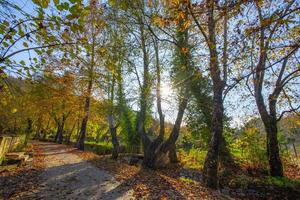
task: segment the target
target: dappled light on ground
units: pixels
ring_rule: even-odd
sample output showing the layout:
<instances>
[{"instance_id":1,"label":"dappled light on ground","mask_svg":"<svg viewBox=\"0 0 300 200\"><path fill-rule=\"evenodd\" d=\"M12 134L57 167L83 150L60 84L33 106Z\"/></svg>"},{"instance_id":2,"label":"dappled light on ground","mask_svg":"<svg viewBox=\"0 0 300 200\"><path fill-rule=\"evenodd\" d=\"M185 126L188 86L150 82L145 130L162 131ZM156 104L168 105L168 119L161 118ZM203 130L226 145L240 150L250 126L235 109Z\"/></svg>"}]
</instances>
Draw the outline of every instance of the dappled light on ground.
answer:
<instances>
[{"instance_id":1,"label":"dappled light on ground","mask_svg":"<svg viewBox=\"0 0 300 200\"><path fill-rule=\"evenodd\" d=\"M39 177L38 182L34 183L37 187L31 192L22 195L22 198L33 199L111 199L131 199L130 190L124 191L118 188L119 184L114 178L114 177L106 172L95 167L83 160L72 152L74 149L65 146L52 143L35 143L40 149L40 154L43 158L44 165L44 169L38 173L37 173ZM11 179L11 176L6 178Z\"/></svg>"}]
</instances>

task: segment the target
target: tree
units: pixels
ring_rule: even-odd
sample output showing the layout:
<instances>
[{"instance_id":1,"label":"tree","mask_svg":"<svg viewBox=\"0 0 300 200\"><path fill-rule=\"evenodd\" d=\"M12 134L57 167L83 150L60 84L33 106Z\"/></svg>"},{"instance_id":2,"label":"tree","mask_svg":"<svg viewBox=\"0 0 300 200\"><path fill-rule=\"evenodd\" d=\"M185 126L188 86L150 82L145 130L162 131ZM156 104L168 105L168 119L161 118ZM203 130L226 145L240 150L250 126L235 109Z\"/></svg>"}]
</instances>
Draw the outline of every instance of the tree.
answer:
<instances>
[{"instance_id":1,"label":"tree","mask_svg":"<svg viewBox=\"0 0 300 200\"><path fill-rule=\"evenodd\" d=\"M299 48L299 38L295 38L295 40L286 39L290 40L287 46L280 47L280 42L276 42L286 38L295 31L293 23L289 23L287 19L291 19L298 16L294 13L298 5L294 0L287 3L282 3L284 7L267 14L264 11L265 8L271 6L264 2L256 2L255 5L259 21L256 28L251 27L247 30L252 36L253 46L252 48L258 47L257 58L255 61L255 51L250 49L251 55L251 73L253 73L253 90L249 90L255 98L258 110L264 125L267 137L267 152L269 160L270 172L271 176L283 176L283 168L279 153L278 138L277 139L278 131L277 123L286 112L291 112L296 111L299 107L295 108L289 103L293 107L289 110L284 111L278 116L277 112L278 100L283 92L283 96L288 102L290 94L286 91L288 87L293 87L290 82L299 77L300 72L299 68L293 68L293 57L296 56ZM263 92L263 88L271 90L267 102L264 99L266 94ZM268 70L272 70L272 75L267 74ZM288 34L281 34L284 30ZM272 89L267 85L272 84ZM275 79L269 79L274 75ZM282 57L275 56L276 53ZM288 28L288 26L292 26L293 28Z\"/></svg>"},{"instance_id":2,"label":"tree","mask_svg":"<svg viewBox=\"0 0 300 200\"><path fill-rule=\"evenodd\" d=\"M209 73L212 83L213 100L212 111L212 117L211 122L212 126L211 131L211 137L205 161L203 173L203 182L209 187L214 188L218 188L218 177L217 175L220 158L226 164L232 161L230 153L226 146L226 142L223 135L224 123L224 102L228 93L235 85L234 83L229 85L228 80L229 72L228 68L229 58L234 64L239 52L235 53L231 46L228 45L238 43L238 38L234 37L236 33L231 33L231 30L228 25L230 19L237 15L241 2L237 1L230 4L226 1L222 2L216 2L212 0L208 0L204 2L193 4L189 1L188 4L189 12L195 24L202 36L209 53L209 58L207 62ZM205 19L205 23L199 22L199 17L203 17ZM200 10L205 9L205 12L199 12L200 16L195 13ZM236 82L239 82L239 78L235 78ZM229 57L229 53L233 54Z\"/></svg>"}]
</instances>

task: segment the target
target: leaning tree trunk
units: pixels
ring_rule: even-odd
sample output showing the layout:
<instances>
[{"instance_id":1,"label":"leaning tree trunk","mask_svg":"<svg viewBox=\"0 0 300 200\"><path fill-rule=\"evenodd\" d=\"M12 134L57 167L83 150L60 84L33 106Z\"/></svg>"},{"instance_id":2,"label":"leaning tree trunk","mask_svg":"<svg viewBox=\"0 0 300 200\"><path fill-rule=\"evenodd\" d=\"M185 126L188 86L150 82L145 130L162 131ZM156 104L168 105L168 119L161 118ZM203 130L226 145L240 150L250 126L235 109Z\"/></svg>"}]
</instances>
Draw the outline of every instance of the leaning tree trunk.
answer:
<instances>
[{"instance_id":1,"label":"leaning tree trunk","mask_svg":"<svg viewBox=\"0 0 300 200\"><path fill-rule=\"evenodd\" d=\"M183 118L184 112L186 108L188 100L188 98L184 97L180 102L176 120L171 133L168 139L164 142L163 141L163 137L158 137L153 141L148 144L147 148L145 148L144 155L143 165L149 168L160 168L164 167L168 164L173 161L173 162L176 161L174 157L176 156L176 160L177 159L175 148L175 144L178 138L180 130L181 123Z\"/></svg>"}]
</instances>

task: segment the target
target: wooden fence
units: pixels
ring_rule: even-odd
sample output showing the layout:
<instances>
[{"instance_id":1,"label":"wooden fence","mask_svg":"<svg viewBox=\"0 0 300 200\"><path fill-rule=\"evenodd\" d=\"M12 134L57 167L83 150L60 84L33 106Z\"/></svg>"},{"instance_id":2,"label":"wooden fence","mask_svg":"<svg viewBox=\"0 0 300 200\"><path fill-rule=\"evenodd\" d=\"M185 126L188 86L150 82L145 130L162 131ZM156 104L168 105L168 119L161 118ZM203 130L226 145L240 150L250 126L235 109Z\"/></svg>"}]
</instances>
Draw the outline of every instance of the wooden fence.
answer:
<instances>
[{"instance_id":1,"label":"wooden fence","mask_svg":"<svg viewBox=\"0 0 300 200\"><path fill-rule=\"evenodd\" d=\"M26 136L17 136L4 135L0 136L0 163L1 165L6 153L15 151L22 147L24 145L25 137Z\"/></svg>"}]
</instances>

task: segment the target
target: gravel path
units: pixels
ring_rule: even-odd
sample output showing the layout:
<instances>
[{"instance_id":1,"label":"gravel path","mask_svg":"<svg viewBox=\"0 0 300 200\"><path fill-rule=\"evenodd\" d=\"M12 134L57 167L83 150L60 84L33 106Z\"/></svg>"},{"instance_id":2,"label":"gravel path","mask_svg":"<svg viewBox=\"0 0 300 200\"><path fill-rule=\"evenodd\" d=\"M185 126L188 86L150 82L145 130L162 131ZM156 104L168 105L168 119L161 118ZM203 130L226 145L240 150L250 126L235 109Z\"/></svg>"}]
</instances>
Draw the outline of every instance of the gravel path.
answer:
<instances>
[{"instance_id":1,"label":"gravel path","mask_svg":"<svg viewBox=\"0 0 300 200\"><path fill-rule=\"evenodd\" d=\"M36 143L42 151L45 157L45 169L40 176L43 178L40 188L33 198L38 199L103 199L107 200L118 199L134 199L132 195L133 191L122 191L121 187L117 187L121 184L115 180L114 177L107 172L99 169L87 162L83 160L72 152L74 149L64 145L44 142L38 142Z\"/></svg>"}]
</instances>

